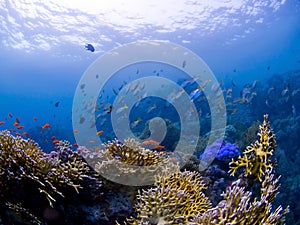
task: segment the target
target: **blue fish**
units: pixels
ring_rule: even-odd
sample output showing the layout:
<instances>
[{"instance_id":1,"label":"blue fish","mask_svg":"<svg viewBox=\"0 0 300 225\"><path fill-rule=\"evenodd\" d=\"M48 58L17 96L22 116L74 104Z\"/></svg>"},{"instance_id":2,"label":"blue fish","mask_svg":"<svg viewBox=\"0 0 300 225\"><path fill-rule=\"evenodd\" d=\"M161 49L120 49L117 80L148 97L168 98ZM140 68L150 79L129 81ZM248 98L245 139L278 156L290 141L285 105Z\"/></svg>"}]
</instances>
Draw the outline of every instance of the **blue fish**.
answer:
<instances>
[{"instance_id":1,"label":"blue fish","mask_svg":"<svg viewBox=\"0 0 300 225\"><path fill-rule=\"evenodd\" d=\"M201 94L202 96L202 92L200 88L196 88L198 89L193 90L190 95L190 97L192 100L191 101L195 100L199 97L200 97Z\"/></svg>"},{"instance_id":2,"label":"blue fish","mask_svg":"<svg viewBox=\"0 0 300 225\"><path fill-rule=\"evenodd\" d=\"M88 50L92 52L96 51L95 50L94 46L91 44L86 44L85 46L86 50Z\"/></svg>"}]
</instances>

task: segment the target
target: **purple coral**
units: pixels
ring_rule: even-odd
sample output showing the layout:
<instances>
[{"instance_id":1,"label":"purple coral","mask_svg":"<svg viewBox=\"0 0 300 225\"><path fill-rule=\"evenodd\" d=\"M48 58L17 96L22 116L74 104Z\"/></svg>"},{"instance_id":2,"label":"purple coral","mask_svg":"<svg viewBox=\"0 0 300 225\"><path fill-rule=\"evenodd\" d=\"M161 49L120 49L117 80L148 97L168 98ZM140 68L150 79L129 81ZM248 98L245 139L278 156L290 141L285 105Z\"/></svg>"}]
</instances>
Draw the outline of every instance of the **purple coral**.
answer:
<instances>
[{"instance_id":1,"label":"purple coral","mask_svg":"<svg viewBox=\"0 0 300 225\"><path fill-rule=\"evenodd\" d=\"M221 160L219 161L229 162L232 160L230 159L237 157L239 154L239 149L237 145L230 143L226 143L226 142L222 140L218 140L214 142L214 143L207 147L208 148L208 152L217 152L216 159ZM218 148L220 149L217 149Z\"/></svg>"},{"instance_id":2,"label":"purple coral","mask_svg":"<svg viewBox=\"0 0 300 225\"><path fill-rule=\"evenodd\" d=\"M219 151L218 152L216 157L218 160L228 162L232 160L230 159L237 158L235 157L239 156L239 149L237 145L231 143L227 143L223 142Z\"/></svg>"}]
</instances>

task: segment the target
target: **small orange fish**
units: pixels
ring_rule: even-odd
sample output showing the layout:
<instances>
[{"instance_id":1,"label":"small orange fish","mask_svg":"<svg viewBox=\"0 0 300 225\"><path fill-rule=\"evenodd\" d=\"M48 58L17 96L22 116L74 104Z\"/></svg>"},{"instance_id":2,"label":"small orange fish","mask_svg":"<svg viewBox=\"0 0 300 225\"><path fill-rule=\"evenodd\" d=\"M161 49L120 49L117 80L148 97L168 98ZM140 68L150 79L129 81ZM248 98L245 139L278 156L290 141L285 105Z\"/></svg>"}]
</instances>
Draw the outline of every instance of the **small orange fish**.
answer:
<instances>
[{"instance_id":1,"label":"small orange fish","mask_svg":"<svg viewBox=\"0 0 300 225\"><path fill-rule=\"evenodd\" d=\"M20 121L18 117L15 118L16 123L20 123Z\"/></svg>"},{"instance_id":2,"label":"small orange fish","mask_svg":"<svg viewBox=\"0 0 300 225\"><path fill-rule=\"evenodd\" d=\"M23 132L22 135L28 138L28 132Z\"/></svg>"},{"instance_id":3,"label":"small orange fish","mask_svg":"<svg viewBox=\"0 0 300 225\"><path fill-rule=\"evenodd\" d=\"M76 143L73 144L74 147L78 147L79 145Z\"/></svg>"},{"instance_id":4,"label":"small orange fish","mask_svg":"<svg viewBox=\"0 0 300 225\"><path fill-rule=\"evenodd\" d=\"M0 121L0 125L2 125L6 123L4 121Z\"/></svg>"},{"instance_id":5,"label":"small orange fish","mask_svg":"<svg viewBox=\"0 0 300 225\"><path fill-rule=\"evenodd\" d=\"M158 146L159 144L160 143L154 140L146 140L142 142L141 145L153 145Z\"/></svg>"},{"instance_id":6,"label":"small orange fish","mask_svg":"<svg viewBox=\"0 0 300 225\"><path fill-rule=\"evenodd\" d=\"M12 125L16 127L20 125L18 124L20 123L16 122Z\"/></svg>"},{"instance_id":7,"label":"small orange fish","mask_svg":"<svg viewBox=\"0 0 300 225\"><path fill-rule=\"evenodd\" d=\"M16 128L19 130L20 130L24 128L25 127L21 125Z\"/></svg>"},{"instance_id":8,"label":"small orange fish","mask_svg":"<svg viewBox=\"0 0 300 225\"><path fill-rule=\"evenodd\" d=\"M50 125L51 124L47 123L43 125L42 128L45 129L50 127Z\"/></svg>"},{"instance_id":9,"label":"small orange fish","mask_svg":"<svg viewBox=\"0 0 300 225\"><path fill-rule=\"evenodd\" d=\"M158 144L155 148L155 149L160 150L165 148L165 146L159 145Z\"/></svg>"},{"instance_id":10,"label":"small orange fish","mask_svg":"<svg viewBox=\"0 0 300 225\"><path fill-rule=\"evenodd\" d=\"M57 138L55 136L51 136L51 139L54 140Z\"/></svg>"},{"instance_id":11,"label":"small orange fish","mask_svg":"<svg viewBox=\"0 0 300 225\"><path fill-rule=\"evenodd\" d=\"M33 119L35 121L37 121L37 117L34 116Z\"/></svg>"},{"instance_id":12,"label":"small orange fish","mask_svg":"<svg viewBox=\"0 0 300 225\"><path fill-rule=\"evenodd\" d=\"M53 140L52 143L55 144L59 143L61 141L57 140Z\"/></svg>"},{"instance_id":13,"label":"small orange fish","mask_svg":"<svg viewBox=\"0 0 300 225\"><path fill-rule=\"evenodd\" d=\"M96 142L94 140L90 140L89 142L90 144L94 144Z\"/></svg>"},{"instance_id":14,"label":"small orange fish","mask_svg":"<svg viewBox=\"0 0 300 225\"><path fill-rule=\"evenodd\" d=\"M78 132L78 130L76 129L73 131L76 135Z\"/></svg>"},{"instance_id":15,"label":"small orange fish","mask_svg":"<svg viewBox=\"0 0 300 225\"><path fill-rule=\"evenodd\" d=\"M103 130L99 130L101 131L97 131L96 134L98 136L100 136L103 132Z\"/></svg>"}]
</instances>

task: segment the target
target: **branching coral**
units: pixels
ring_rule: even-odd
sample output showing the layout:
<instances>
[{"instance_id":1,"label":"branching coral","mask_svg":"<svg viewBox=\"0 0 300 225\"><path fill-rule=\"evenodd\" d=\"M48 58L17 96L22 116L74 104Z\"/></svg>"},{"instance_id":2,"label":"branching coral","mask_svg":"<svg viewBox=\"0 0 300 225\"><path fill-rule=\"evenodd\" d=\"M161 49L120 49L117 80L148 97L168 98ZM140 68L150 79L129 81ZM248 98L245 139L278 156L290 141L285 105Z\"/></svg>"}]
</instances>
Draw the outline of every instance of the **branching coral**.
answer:
<instances>
[{"instance_id":1,"label":"branching coral","mask_svg":"<svg viewBox=\"0 0 300 225\"><path fill-rule=\"evenodd\" d=\"M157 177L154 187L147 190L142 190L137 196L137 201L136 208L137 216L128 219L126 224L185 224L193 220L198 213L205 213L210 206L210 202L205 196L202 191L206 188L204 182L197 172L188 172L190 171L180 172L178 168L175 173L161 175Z\"/></svg>"},{"instance_id":2,"label":"branching coral","mask_svg":"<svg viewBox=\"0 0 300 225\"><path fill-rule=\"evenodd\" d=\"M34 189L46 196L51 206L55 202L57 197L64 197L63 189L67 187L73 187L78 193L78 190L87 179L95 179L90 177L91 169L83 159L77 154L71 151L66 152L67 148L61 148L55 153L55 157L51 157L42 151L36 142L30 139L24 139L19 136L15 137L7 130L0 132L0 179L1 185L0 196L2 200L6 198L6 192L10 190L10 185L18 183L29 183ZM62 159L68 154L67 160Z\"/></svg>"},{"instance_id":3,"label":"branching coral","mask_svg":"<svg viewBox=\"0 0 300 225\"><path fill-rule=\"evenodd\" d=\"M275 179L272 170L267 170L262 184L261 191L261 195L260 199L254 198L254 200L251 199L252 193L249 191L245 191L245 188L240 186L241 184L241 180L238 180L232 184L232 186L225 191L222 195L223 199L217 206L208 210L207 213L201 215L196 218L193 224L206 225L240 224L247 225L261 225L259 224L271 225L280 224L284 222L284 216L288 213L289 209L287 207L284 211L280 205L273 213L272 210L272 205L271 203L275 198L278 192L279 184L279 178Z\"/></svg>"},{"instance_id":4,"label":"branching coral","mask_svg":"<svg viewBox=\"0 0 300 225\"><path fill-rule=\"evenodd\" d=\"M240 157L237 162L231 161L231 173L234 174L238 168L245 168L247 174L251 174L255 176L260 183L260 194L254 197L252 192L246 190L245 184L242 177L231 184L221 195L222 199L215 207L211 207L210 203L203 191L206 187L202 179L197 172L181 172L177 171L168 175L158 176L155 183L154 187L147 190L143 190L137 195L136 216L130 218L124 223L137 225L170 224L205 225L261 225L259 224L269 225L284 224L285 216L289 211L288 207L284 210L280 205L272 212L272 203L277 196L280 185L279 178L275 178L270 161L268 157L272 154L276 147L275 138L268 122L268 118L266 115L258 133L260 139L246 149L243 157Z\"/></svg>"},{"instance_id":5,"label":"branching coral","mask_svg":"<svg viewBox=\"0 0 300 225\"><path fill-rule=\"evenodd\" d=\"M123 144L116 140L104 145L105 150L98 153L97 159L98 161L95 166L95 170L108 179L112 181L128 185L139 186L153 184L155 175L163 172L167 170L170 171L175 168L176 164L170 161L167 155L153 151L140 147L139 143L133 139L126 139ZM92 160L95 161L95 157L93 156ZM89 153L84 155L89 156Z\"/></svg>"},{"instance_id":6,"label":"branching coral","mask_svg":"<svg viewBox=\"0 0 300 225\"><path fill-rule=\"evenodd\" d=\"M265 171L272 168L270 157L273 153L276 147L276 143L274 134L272 130L268 121L268 115L265 114L263 124L259 126L258 139L254 143L247 147L243 154L243 156L239 156L237 161L232 160L229 165L230 167L230 172L232 176L235 174L238 169L244 167L246 176L250 175L257 178L261 183L262 179L263 174L264 175Z\"/></svg>"}]
</instances>

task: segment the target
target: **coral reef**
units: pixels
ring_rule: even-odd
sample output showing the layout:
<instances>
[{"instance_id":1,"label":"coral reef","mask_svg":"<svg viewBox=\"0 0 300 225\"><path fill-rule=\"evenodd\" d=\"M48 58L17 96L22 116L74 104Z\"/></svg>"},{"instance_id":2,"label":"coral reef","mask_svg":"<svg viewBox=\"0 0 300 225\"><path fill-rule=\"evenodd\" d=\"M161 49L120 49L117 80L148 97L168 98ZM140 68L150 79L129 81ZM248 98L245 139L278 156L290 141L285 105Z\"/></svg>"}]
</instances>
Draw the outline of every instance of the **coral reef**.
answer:
<instances>
[{"instance_id":1,"label":"coral reef","mask_svg":"<svg viewBox=\"0 0 300 225\"><path fill-rule=\"evenodd\" d=\"M245 167L245 174L246 176L250 175L256 177L260 181L262 181L262 177L267 169L271 169L272 167L270 156L272 156L273 152L276 147L276 143L274 133L270 126L268 119L268 115L265 114L263 124L259 126L259 130L258 135L259 140L256 140L254 143L247 147L243 154L243 156L239 156L237 161L232 160L229 165L230 167L230 172L232 176L234 175L239 168Z\"/></svg>"},{"instance_id":2,"label":"coral reef","mask_svg":"<svg viewBox=\"0 0 300 225\"><path fill-rule=\"evenodd\" d=\"M248 146L244 153L243 157L239 157L238 161L232 161L230 164L230 171L233 176L239 167L245 169L245 174L237 180L229 184L226 189L221 195L222 199L213 207L208 197L205 193L206 188L205 179L197 172L185 171L181 172L177 169L175 172L156 177L156 181L154 187L142 190L137 196L137 202L135 208L135 214L126 220L125 224L178 224L201 225L243 224L247 225L260 224L265 224L272 225L284 223L286 214L289 212L289 208L284 209L280 205L272 212L272 204L277 196L280 185L279 180L280 177L276 178L269 158L272 154L276 147L275 137L268 121L268 116L265 114L263 123L259 128L258 136L259 140ZM256 194L254 191L246 190L247 186L244 179L250 174L254 176L255 180L260 187L260 192Z\"/></svg>"},{"instance_id":3,"label":"coral reef","mask_svg":"<svg viewBox=\"0 0 300 225\"><path fill-rule=\"evenodd\" d=\"M78 194L79 190L90 185L94 187L101 187L101 182L97 179L97 175L80 156L71 150L67 142L59 142L57 151L47 154L42 151L37 143L30 139L24 139L19 136L12 136L9 131L5 130L0 132L0 182L1 186L0 193L0 208L7 210L16 210L16 213L22 214L26 213L25 206L20 206L19 202L31 202L28 195L24 194L25 190L29 192L33 195L46 200L51 207L52 207L64 198L66 193L73 189ZM47 203L42 201L44 205Z\"/></svg>"}]
</instances>

